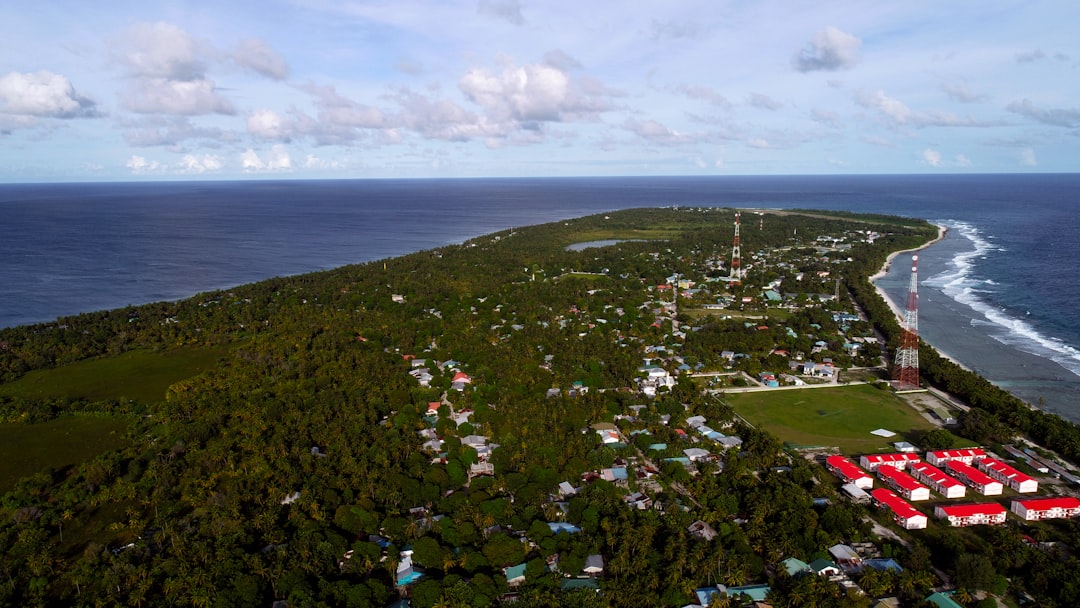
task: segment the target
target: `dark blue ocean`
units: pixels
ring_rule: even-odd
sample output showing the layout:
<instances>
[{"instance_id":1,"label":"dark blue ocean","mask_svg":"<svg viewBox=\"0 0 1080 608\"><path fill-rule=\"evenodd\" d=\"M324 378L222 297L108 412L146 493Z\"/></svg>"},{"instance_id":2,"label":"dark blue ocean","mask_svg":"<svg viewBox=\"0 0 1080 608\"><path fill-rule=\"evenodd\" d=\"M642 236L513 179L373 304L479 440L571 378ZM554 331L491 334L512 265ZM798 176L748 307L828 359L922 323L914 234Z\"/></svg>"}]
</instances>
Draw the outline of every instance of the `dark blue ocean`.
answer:
<instances>
[{"instance_id":1,"label":"dark blue ocean","mask_svg":"<svg viewBox=\"0 0 1080 608\"><path fill-rule=\"evenodd\" d=\"M949 226L948 238L920 253L920 333L931 344L1031 403L1080 422L1080 235L1080 175L1031 175L594 178L217 182L0 185L0 327L52 320L61 315L185 297L261 279L386 258L453 243L498 230L624 208L677 205L844 210L925 218ZM902 306L909 279L907 258L901 257L879 285Z\"/></svg>"}]
</instances>

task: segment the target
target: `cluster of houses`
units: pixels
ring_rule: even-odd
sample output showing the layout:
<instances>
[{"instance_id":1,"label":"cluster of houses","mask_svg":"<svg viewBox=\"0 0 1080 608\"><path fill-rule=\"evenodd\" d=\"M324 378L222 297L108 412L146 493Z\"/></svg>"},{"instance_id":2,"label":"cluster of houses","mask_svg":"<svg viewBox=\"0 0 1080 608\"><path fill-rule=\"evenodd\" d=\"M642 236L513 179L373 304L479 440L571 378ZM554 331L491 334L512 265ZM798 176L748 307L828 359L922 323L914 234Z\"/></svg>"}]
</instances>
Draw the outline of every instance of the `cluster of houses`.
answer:
<instances>
[{"instance_id":1,"label":"cluster of houses","mask_svg":"<svg viewBox=\"0 0 1080 608\"><path fill-rule=\"evenodd\" d=\"M863 455L858 465L842 455L833 455L826 458L826 467L844 482L843 491L856 501L871 501L878 506L891 512L896 523L906 529L921 529L927 527L927 517L909 503L930 500L932 490L946 499L964 498L969 487L983 496L998 496L1007 487L1018 493L1033 493L1038 491L1038 481L989 454L981 448L927 451L925 460L913 452L903 452ZM939 504L934 507L934 516L954 526L965 526L1004 523L1007 510L997 502L982 502L973 504ZM1011 510L1025 521L1080 516L1080 500L1072 497L1013 499ZM876 473L879 480L886 486L872 490L875 481L871 473Z\"/></svg>"},{"instance_id":2,"label":"cluster of houses","mask_svg":"<svg viewBox=\"0 0 1080 608\"><path fill-rule=\"evenodd\" d=\"M868 569L903 572L902 566L893 559L880 557L880 553L872 543L857 543L852 545L838 544L828 548L828 557L820 557L809 562L793 557L784 560L778 565L778 570L782 569L792 578L815 576L824 577L844 590L860 595L866 593L850 578ZM694 593L696 602L682 608L703 608L708 606L718 597L729 597L736 598L755 608L767 608L766 598L771 589L769 584L756 584L732 587L720 584L697 588Z\"/></svg>"}]
</instances>

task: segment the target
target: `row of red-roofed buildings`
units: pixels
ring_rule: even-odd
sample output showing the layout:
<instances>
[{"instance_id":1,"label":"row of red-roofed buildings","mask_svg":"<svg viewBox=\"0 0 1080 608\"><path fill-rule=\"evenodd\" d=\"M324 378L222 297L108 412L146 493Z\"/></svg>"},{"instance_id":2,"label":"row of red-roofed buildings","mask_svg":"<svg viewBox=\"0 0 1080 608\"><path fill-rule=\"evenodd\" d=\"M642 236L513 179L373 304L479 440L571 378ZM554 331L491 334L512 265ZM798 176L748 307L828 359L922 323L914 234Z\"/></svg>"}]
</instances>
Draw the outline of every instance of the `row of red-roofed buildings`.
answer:
<instances>
[{"instance_id":1,"label":"row of red-roofed buildings","mask_svg":"<svg viewBox=\"0 0 1080 608\"><path fill-rule=\"evenodd\" d=\"M951 526L960 527L975 525L992 525L1005 523L1007 512L1003 506L995 502L986 503L953 505L940 505L935 507L935 516L940 519L946 519ZM1012 512L1027 521L1058 518L1070 518L1080 515L1080 499L1073 497L1049 497L1047 498L1021 499L1013 500L1011 508ZM907 529L924 529L927 525L927 517L891 490L884 488L877 488L870 494L878 507L890 509L896 523Z\"/></svg>"},{"instance_id":2,"label":"row of red-roofed buildings","mask_svg":"<svg viewBox=\"0 0 1080 608\"><path fill-rule=\"evenodd\" d=\"M996 459L991 458L981 448L929 451L925 462L915 453L893 453L864 455L860 457L861 468L845 457L837 455L826 459L828 469L845 481L864 489L873 488L873 477L865 471L876 472L885 482L910 500L924 500L929 498L925 484L947 498L961 498L967 493L960 481L986 496L1000 495L1005 485L1020 493L1032 493L1038 490L1037 480ZM882 471L883 468L902 472L909 469L911 474L893 475L891 471ZM947 474L936 467L944 465Z\"/></svg>"},{"instance_id":3,"label":"row of red-roofed buildings","mask_svg":"<svg viewBox=\"0 0 1080 608\"><path fill-rule=\"evenodd\" d=\"M927 518L905 500L917 501L930 499L930 488L947 498L963 498L966 493L965 483L983 495L1000 495L1005 485L1020 493L1035 492L1038 488L1037 480L990 456L981 447L967 449L928 451L925 462L914 453L867 454L860 458L861 467L846 457L839 455L829 456L826 460L827 468L844 481L862 489L873 488L874 480L867 470L874 472L893 489L880 488L870 493L876 505L892 511L895 522L908 529L926 528ZM1080 500L1072 497L1014 499L1011 510L1025 521L1080 516ZM1007 511L1001 504L989 503L957 505L943 505L935 507L935 515L955 526L961 526L1004 523ZM960 481L942 471L938 466L942 466Z\"/></svg>"}]
</instances>

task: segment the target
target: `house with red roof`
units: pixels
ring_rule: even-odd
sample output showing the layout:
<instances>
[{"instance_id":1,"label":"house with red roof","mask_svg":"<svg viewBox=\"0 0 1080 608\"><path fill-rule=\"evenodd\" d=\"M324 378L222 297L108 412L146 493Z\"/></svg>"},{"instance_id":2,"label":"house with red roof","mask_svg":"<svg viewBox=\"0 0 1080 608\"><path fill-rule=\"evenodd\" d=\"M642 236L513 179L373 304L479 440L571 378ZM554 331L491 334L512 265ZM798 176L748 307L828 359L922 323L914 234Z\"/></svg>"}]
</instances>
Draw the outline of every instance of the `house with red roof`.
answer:
<instances>
[{"instance_id":1,"label":"house with red roof","mask_svg":"<svg viewBox=\"0 0 1080 608\"><path fill-rule=\"evenodd\" d=\"M841 455L833 455L826 458L826 465L827 469L846 483L854 484L857 488L866 489L873 487L873 477L871 476L847 458Z\"/></svg>"},{"instance_id":2,"label":"house with red roof","mask_svg":"<svg viewBox=\"0 0 1080 608\"><path fill-rule=\"evenodd\" d=\"M894 491L884 488L877 488L870 493L875 503L879 508L886 508L892 511L895 522L907 529L925 529L927 525L927 517L901 498Z\"/></svg>"},{"instance_id":3,"label":"house with red roof","mask_svg":"<svg viewBox=\"0 0 1080 608\"><path fill-rule=\"evenodd\" d=\"M908 500L913 501L929 500L930 496L930 492L929 488L916 481L912 476L891 466L880 466L877 471L878 476L887 484Z\"/></svg>"},{"instance_id":4,"label":"house with red roof","mask_svg":"<svg viewBox=\"0 0 1080 608\"><path fill-rule=\"evenodd\" d=\"M860 459L860 463L863 468L874 473L880 466L889 466L901 470L905 469L910 463L922 461L920 457L916 454L908 453L888 453L884 454L863 455Z\"/></svg>"},{"instance_id":5,"label":"house with red roof","mask_svg":"<svg viewBox=\"0 0 1080 608\"><path fill-rule=\"evenodd\" d=\"M1007 511L999 503L981 503L979 504L955 505L940 505L935 508L935 516L941 519L947 519L951 526L960 527L974 525L999 524L1005 522Z\"/></svg>"},{"instance_id":6,"label":"house with red roof","mask_svg":"<svg viewBox=\"0 0 1080 608\"><path fill-rule=\"evenodd\" d=\"M1035 521L1044 519L1065 518L1071 518L1080 515L1080 499L1073 497L1049 497L1045 498L1019 499L1012 502L1011 510L1023 519L1029 521Z\"/></svg>"},{"instance_id":7,"label":"house with red roof","mask_svg":"<svg viewBox=\"0 0 1080 608\"><path fill-rule=\"evenodd\" d=\"M1003 490L1003 486L1001 482L995 480L976 468L959 460L950 460L946 462L946 470L962 482L985 496L1000 495Z\"/></svg>"},{"instance_id":8,"label":"house with red roof","mask_svg":"<svg viewBox=\"0 0 1080 608\"><path fill-rule=\"evenodd\" d=\"M976 460L983 458L987 456L986 452L981 448L966 448L962 449L928 451L926 455L926 461L935 466L944 466L946 462L953 460L958 460L970 465Z\"/></svg>"},{"instance_id":9,"label":"house with red roof","mask_svg":"<svg viewBox=\"0 0 1080 608\"><path fill-rule=\"evenodd\" d=\"M926 462L913 463L908 469L912 476L946 498L963 498L966 493L966 486L959 481L949 476L936 467Z\"/></svg>"},{"instance_id":10,"label":"house with red roof","mask_svg":"<svg viewBox=\"0 0 1080 608\"><path fill-rule=\"evenodd\" d=\"M988 458L984 458L976 462L978 468L985 472L991 477L1001 482L1016 491L1021 493L1036 492L1038 489L1038 482L1033 478L1021 472L1009 465L999 460Z\"/></svg>"}]
</instances>

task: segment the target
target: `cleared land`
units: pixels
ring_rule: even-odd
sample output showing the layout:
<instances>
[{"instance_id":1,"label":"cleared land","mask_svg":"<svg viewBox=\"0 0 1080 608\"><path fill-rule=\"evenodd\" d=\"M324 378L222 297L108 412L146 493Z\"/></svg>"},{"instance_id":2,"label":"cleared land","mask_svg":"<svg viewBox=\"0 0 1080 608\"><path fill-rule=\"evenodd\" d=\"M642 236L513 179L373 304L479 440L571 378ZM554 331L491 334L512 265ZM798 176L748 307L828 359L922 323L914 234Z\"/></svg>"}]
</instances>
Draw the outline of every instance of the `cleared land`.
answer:
<instances>
[{"instance_id":1,"label":"cleared land","mask_svg":"<svg viewBox=\"0 0 1080 608\"><path fill-rule=\"evenodd\" d=\"M163 352L133 351L116 356L84 361L53 369L33 371L13 382L0 386L0 394L31 399L58 398L62 399L115 400L132 400L145 403L162 400L168 387L177 381L194 376L217 365L220 358L228 352L225 348L182 348Z\"/></svg>"},{"instance_id":2,"label":"cleared land","mask_svg":"<svg viewBox=\"0 0 1080 608\"><path fill-rule=\"evenodd\" d=\"M792 446L812 446L839 447L842 452L852 454L893 451L891 442L905 440L912 441L919 433L933 429L934 425L893 394L870 385L858 385L806 390L766 391L726 395L725 400L747 421L768 431ZM887 439L870 434L879 427L898 433L895 437Z\"/></svg>"},{"instance_id":3,"label":"cleared land","mask_svg":"<svg viewBox=\"0 0 1080 608\"><path fill-rule=\"evenodd\" d=\"M10 491L19 479L36 473L50 467L57 469L76 464L107 451L120 448L127 444L125 433L129 421L121 417L83 417L68 416L38 424L0 424L0 494Z\"/></svg>"}]
</instances>

